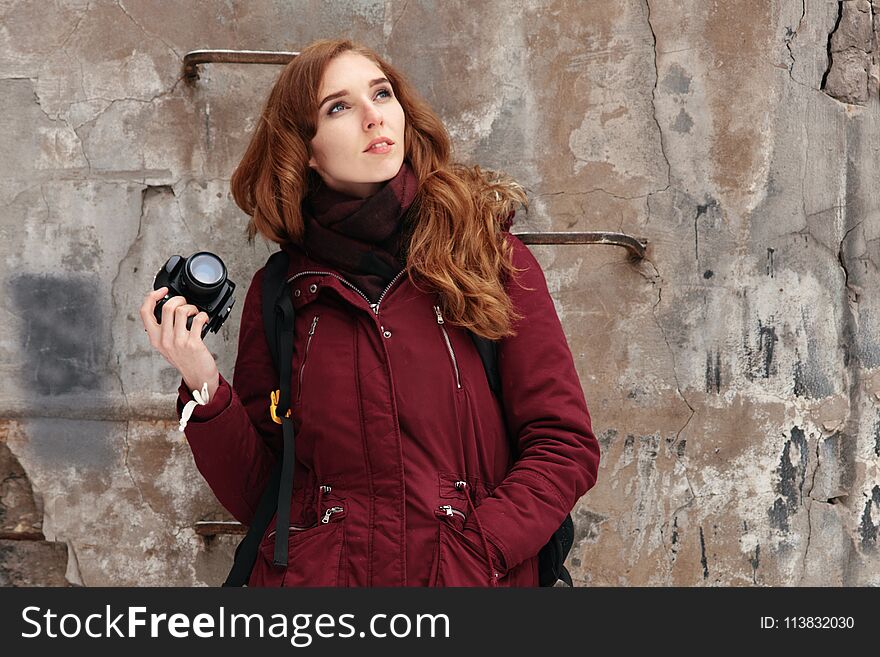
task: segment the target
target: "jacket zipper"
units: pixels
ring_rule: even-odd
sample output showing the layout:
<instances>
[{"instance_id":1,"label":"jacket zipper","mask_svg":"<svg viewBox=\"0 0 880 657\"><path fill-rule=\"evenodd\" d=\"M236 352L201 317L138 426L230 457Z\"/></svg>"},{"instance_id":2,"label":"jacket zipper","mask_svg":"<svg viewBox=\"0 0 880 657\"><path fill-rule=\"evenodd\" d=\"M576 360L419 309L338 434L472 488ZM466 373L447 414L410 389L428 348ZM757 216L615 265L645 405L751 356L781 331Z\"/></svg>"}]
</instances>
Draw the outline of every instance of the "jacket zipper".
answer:
<instances>
[{"instance_id":1,"label":"jacket zipper","mask_svg":"<svg viewBox=\"0 0 880 657\"><path fill-rule=\"evenodd\" d=\"M460 518L465 519L465 514L459 510L454 508L450 505L442 505L438 507L445 515L450 516L456 515L462 517Z\"/></svg>"},{"instance_id":2,"label":"jacket zipper","mask_svg":"<svg viewBox=\"0 0 880 657\"><path fill-rule=\"evenodd\" d=\"M333 514L342 513L344 510L342 506L334 506L327 509L326 510L320 521L323 524L329 524L330 518Z\"/></svg>"},{"instance_id":3,"label":"jacket zipper","mask_svg":"<svg viewBox=\"0 0 880 657\"><path fill-rule=\"evenodd\" d=\"M286 280L288 284L298 277L305 275L328 275L336 278L356 292L365 299L375 315L379 315L379 306L385 295L394 284L402 275L406 273L406 268L395 276L381 294L379 300L375 303L371 302L365 293L344 278L332 272L310 271L300 272Z\"/></svg>"},{"instance_id":4,"label":"jacket zipper","mask_svg":"<svg viewBox=\"0 0 880 657\"><path fill-rule=\"evenodd\" d=\"M317 323L320 317L316 315L314 318L310 329L305 351L299 373L297 392L297 401L301 400L302 385L304 368L308 357L310 347L316 328Z\"/></svg>"},{"instance_id":5,"label":"jacket zipper","mask_svg":"<svg viewBox=\"0 0 880 657\"><path fill-rule=\"evenodd\" d=\"M445 323L440 310L439 306L435 305L434 308L437 318L437 322L441 329L454 367L457 387L459 390L461 387L459 372L456 357L447 332L445 328Z\"/></svg>"},{"instance_id":6,"label":"jacket zipper","mask_svg":"<svg viewBox=\"0 0 880 657\"><path fill-rule=\"evenodd\" d=\"M302 531L313 528L318 525L307 526L307 527L302 526L290 525L289 528L290 531ZM267 536L267 539L272 537L276 534L276 530L273 529Z\"/></svg>"}]
</instances>

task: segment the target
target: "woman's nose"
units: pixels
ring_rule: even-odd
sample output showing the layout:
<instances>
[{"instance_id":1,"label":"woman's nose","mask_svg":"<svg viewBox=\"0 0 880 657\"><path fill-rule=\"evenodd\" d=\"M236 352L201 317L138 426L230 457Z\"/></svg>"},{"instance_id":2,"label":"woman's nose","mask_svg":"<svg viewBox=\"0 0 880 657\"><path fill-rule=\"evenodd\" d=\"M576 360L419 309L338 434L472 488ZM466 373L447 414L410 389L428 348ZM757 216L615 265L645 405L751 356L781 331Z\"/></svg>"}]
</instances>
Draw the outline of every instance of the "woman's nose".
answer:
<instances>
[{"instance_id":1,"label":"woman's nose","mask_svg":"<svg viewBox=\"0 0 880 657\"><path fill-rule=\"evenodd\" d=\"M383 119L382 114L377 107L370 105L366 111L364 118L364 128L368 130L372 129L379 125L383 125Z\"/></svg>"}]
</instances>

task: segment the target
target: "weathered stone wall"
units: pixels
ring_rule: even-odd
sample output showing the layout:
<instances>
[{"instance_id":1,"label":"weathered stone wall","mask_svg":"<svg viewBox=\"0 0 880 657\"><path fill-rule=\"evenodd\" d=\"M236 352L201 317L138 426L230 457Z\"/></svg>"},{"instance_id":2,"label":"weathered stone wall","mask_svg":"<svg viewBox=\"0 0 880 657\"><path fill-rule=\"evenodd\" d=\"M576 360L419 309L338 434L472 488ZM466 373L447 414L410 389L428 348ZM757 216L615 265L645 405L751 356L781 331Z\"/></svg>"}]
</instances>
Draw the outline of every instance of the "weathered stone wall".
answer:
<instances>
[{"instance_id":1,"label":"weathered stone wall","mask_svg":"<svg viewBox=\"0 0 880 657\"><path fill-rule=\"evenodd\" d=\"M429 2L412 0L325 2L189 2L72 0L50 3L2 0L0 9L0 277L7 292L0 322L0 584L217 585L229 566L234 538L197 536L196 521L228 518L200 477L173 421L177 373L149 348L136 310L166 256L208 248L223 255L235 280L244 286L271 250L264 242L249 247L227 185L279 67L207 64L195 85L182 81L182 54L198 48L297 50L316 38L346 35L372 46L405 72L447 123L461 160L506 170L525 185L533 202L514 231L619 230L650 240L647 260L633 264L622 249L608 246L532 246L544 268L572 348L604 453L598 483L574 510L578 535L568 563L579 585L880 585L880 302L875 291L880 250L879 0L826 0ZM232 375L241 305L211 343L223 374Z\"/></svg>"}]
</instances>

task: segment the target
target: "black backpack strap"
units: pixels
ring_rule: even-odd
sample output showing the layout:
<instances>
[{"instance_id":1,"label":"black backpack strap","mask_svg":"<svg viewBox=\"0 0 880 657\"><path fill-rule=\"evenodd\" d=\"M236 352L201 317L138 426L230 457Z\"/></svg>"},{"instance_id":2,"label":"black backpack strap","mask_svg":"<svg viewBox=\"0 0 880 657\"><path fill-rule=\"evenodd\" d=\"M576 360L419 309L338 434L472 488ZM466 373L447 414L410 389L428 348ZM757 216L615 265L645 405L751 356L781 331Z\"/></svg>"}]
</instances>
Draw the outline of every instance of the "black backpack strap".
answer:
<instances>
[{"instance_id":1,"label":"black backpack strap","mask_svg":"<svg viewBox=\"0 0 880 657\"><path fill-rule=\"evenodd\" d=\"M276 414L282 419L283 443L282 467L277 499L277 513L275 543L273 562L276 566L286 568L288 563L288 548L289 526L292 496L294 461L295 456L293 419L289 414L291 395L290 385L292 374L292 367L294 332L294 311L290 294L282 294L276 305L276 329L279 337L278 346L278 368L280 376L280 395Z\"/></svg>"},{"instance_id":2,"label":"black backpack strap","mask_svg":"<svg viewBox=\"0 0 880 657\"><path fill-rule=\"evenodd\" d=\"M240 587L246 585L254 566L263 534L275 513L277 502L277 493L282 469L280 461L274 467L267 485L261 497L247 533L235 550L233 565L223 585L225 587Z\"/></svg>"},{"instance_id":3,"label":"black backpack strap","mask_svg":"<svg viewBox=\"0 0 880 657\"><path fill-rule=\"evenodd\" d=\"M497 342L468 330L482 361L490 388L501 402L502 394L500 376L498 369L497 358Z\"/></svg>"},{"instance_id":4,"label":"black backpack strap","mask_svg":"<svg viewBox=\"0 0 880 657\"><path fill-rule=\"evenodd\" d=\"M276 372L278 371L279 356L278 351L278 329L276 323L277 316L275 306L286 287L286 277L289 260L288 254L284 250L279 250L271 255L267 262L262 283L262 314L265 332L271 356Z\"/></svg>"},{"instance_id":5,"label":"black backpack strap","mask_svg":"<svg viewBox=\"0 0 880 657\"><path fill-rule=\"evenodd\" d=\"M282 493L281 480L291 482L288 490L292 491L293 447L293 426L288 417L282 424L284 435L284 456L290 454L290 458L276 463L261 497L247 533L236 549L233 565L223 586L230 587L239 587L247 584L258 554L258 550L264 534L279 506L279 498ZM279 370L279 347L285 315L276 311L277 302L284 297L289 302L289 296L285 295L288 264L288 254L282 250L271 255L267 262L262 283L262 313L266 337L275 371ZM289 408L290 394L289 385L292 354L288 353L286 385L280 385L281 398L278 410L283 417ZM286 565L286 552L290 505L288 497L286 519L283 524L284 530L284 564ZM292 351L293 317L292 303L288 309L287 318L290 323L288 349ZM282 375L281 383L286 382Z\"/></svg>"}]
</instances>

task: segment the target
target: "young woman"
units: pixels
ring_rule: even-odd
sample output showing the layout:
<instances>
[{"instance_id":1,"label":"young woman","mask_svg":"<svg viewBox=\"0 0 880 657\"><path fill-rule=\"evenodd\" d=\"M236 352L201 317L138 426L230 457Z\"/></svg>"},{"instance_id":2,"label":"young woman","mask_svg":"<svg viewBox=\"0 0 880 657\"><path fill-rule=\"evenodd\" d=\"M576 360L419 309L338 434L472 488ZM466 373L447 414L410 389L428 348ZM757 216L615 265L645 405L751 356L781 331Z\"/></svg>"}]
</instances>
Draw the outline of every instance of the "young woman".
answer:
<instances>
[{"instance_id":1,"label":"young woman","mask_svg":"<svg viewBox=\"0 0 880 657\"><path fill-rule=\"evenodd\" d=\"M573 360L539 264L522 242L508 232L514 209L527 199L515 182L450 162L451 142L440 120L395 69L370 50L347 41L325 40L310 45L285 68L270 94L252 140L231 182L236 203L251 217L247 236L262 235L288 252L291 294L296 316L291 391L296 444L287 568L273 567L274 519L267 530L249 582L251 586L538 586L538 553L578 500L595 483L600 452ZM278 388L261 317L262 268L255 273L244 301L233 384L224 379L199 336L207 317L179 296L166 302L158 325L152 311L164 288L148 294L140 311L151 343L183 376L177 413L196 391L207 389L208 403L197 405L185 428L196 465L221 502L237 520L248 525L281 448L281 426L270 417L270 392ZM493 394L470 331L496 341L503 403Z\"/></svg>"}]
</instances>

